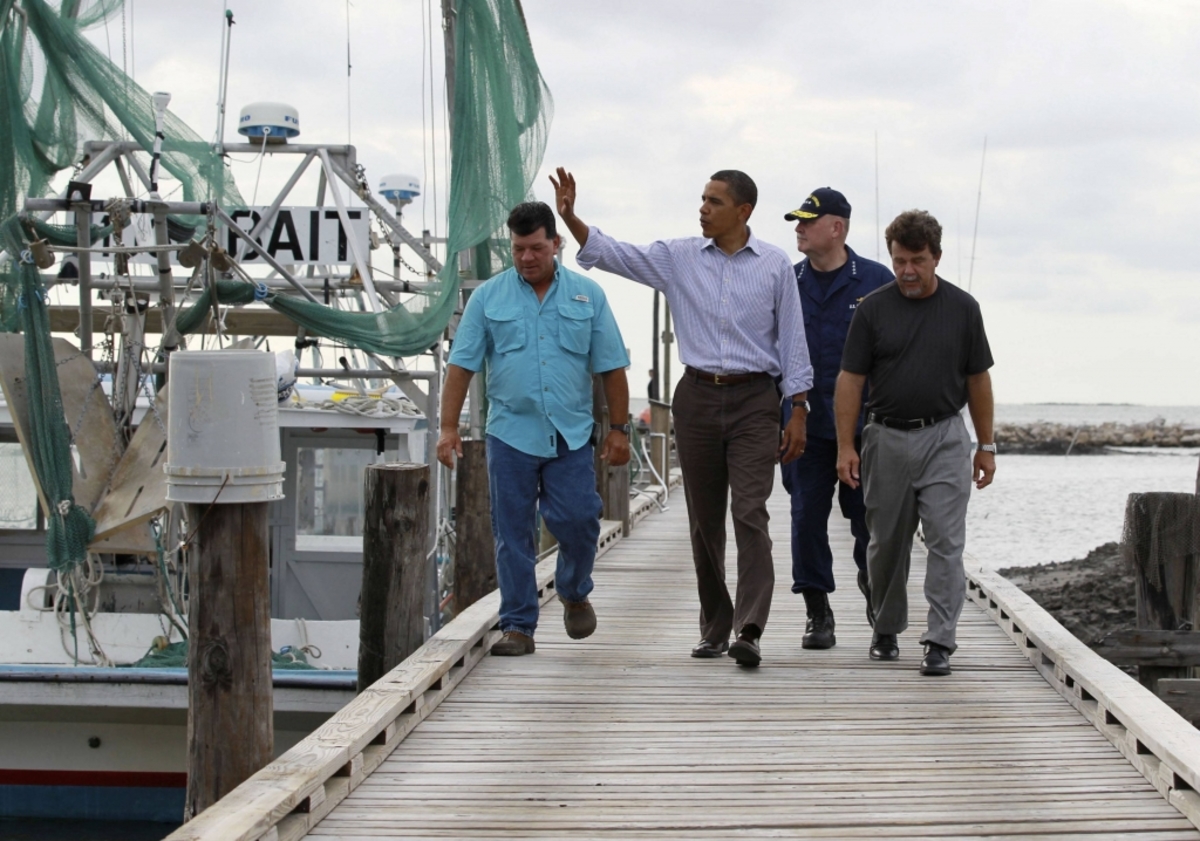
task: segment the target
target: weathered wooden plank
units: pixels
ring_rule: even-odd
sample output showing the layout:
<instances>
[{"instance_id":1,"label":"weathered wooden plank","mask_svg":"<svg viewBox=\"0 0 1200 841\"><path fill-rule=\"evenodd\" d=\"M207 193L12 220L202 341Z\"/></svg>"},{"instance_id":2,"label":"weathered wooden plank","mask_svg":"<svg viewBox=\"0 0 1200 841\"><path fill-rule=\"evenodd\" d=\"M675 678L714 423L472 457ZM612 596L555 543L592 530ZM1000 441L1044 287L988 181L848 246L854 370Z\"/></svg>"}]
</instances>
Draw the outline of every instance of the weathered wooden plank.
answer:
<instances>
[{"instance_id":1,"label":"weathered wooden plank","mask_svg":"<svg viewBox=\"0 0 1200 841\"><path fill-rule=\"evenodd\" d=\"M1111 633L1095 644L1094 649L1099 655L1113 664L1178 668L1200 665L1200 631L1184 630L1162 630L1126 629Z\"/></svg>"},{"instance_id":2,"label":"weathered wooden plank","mask_svg":"<svg viewBox=\"0 0 1200 841\"><path fill-rule=\"evenodd\" d=\"M1200 679L1159 679L1157 686L1157 695L1183 718L1189 721L1195 722L1200 719Z\"/></svg>"}]
</instances>

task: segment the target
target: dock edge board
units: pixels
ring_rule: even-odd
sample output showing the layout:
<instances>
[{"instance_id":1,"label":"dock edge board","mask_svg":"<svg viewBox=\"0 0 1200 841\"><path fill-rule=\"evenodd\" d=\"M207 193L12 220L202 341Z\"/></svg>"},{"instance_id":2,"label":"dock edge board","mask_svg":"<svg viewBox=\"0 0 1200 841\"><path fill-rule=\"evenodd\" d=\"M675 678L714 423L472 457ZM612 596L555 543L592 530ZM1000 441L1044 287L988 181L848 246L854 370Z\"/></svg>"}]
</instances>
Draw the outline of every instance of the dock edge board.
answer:
<instances>
[{"instance_id":1,"label":"dock edge board","mask_svg":"<svg viewBox=\"0 0 1200 841\"><path fill-rule=\"evenodd\" d=\"M292 841L303 837L388 757L410 732L440 704L502 636L497 629L500 595L497 589L466 609L403 662L354 699L318 729L170 835L163 841ZM556 548L543 552L536 570L540 603L545 604L555 596ZM663 495L661 486L651 486L630 502L630 523L637 523L654 511ZM597 559L621 539L622 525L617 521L601 520ZM674 469L668 483L673 488L680 484L680 473Z\"/></svg>"},{"instance_id":2,"label":"dock edge board","mask_svg":"<svg viewBox=\"0 0 1200 841\"><path fill-rule=\"evenodd\" d=\"M1133 765L1187 820L1200 829L1200 731L1138 682L1091 650L1013 583L991 570L967 569L967 597L983 608L1014 642L1039 673Z\"/></svg>"}]
</instances>

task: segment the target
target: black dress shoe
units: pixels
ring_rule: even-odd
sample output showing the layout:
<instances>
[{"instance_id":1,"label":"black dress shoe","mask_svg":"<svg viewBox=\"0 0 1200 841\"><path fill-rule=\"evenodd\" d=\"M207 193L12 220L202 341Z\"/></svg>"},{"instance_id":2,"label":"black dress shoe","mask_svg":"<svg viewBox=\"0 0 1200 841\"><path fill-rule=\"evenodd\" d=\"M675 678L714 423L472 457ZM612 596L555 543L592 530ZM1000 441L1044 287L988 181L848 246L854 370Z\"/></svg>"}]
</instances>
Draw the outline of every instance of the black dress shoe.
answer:
<instances>
[{"instance_id":1,"label":"black dress shoe","mask_svg":"<svg viewBox=\"0 0 1200 841\"><path fill-rule=\"evenodd\" d=\"M898 660L899 654L897 635L890 634L873 633L869 655L871 660L885 661Z\"/></svg>"},{"instance_id":2,"label":"black dress shoe","mask_svg":"<svg viewBox=\"0 0 1200 841\"><path fill-rule=\"evenodd\" d=\"M950 659L950 650L938 644L930 642L925 645L925 654L920 667L920 674L927 676L945 676L951 674Z\"/></svg>"},{"instance_id":3,"label":"black dress shoe","mask_svg":"<svg viewBox=\"0 0 1200 841\"><path fill-rule=\"evenodd\" d=\"M695 658L718 658L728 650L729 646L728 641L713 642L703 638L692 650L691 656Z\"/></svg>"},{"instance_id":4,"label":"black dress shoe","mask_svg":"<svg viewBox=\"0 0 1200 841\"><path fill-rule=\"evenodd\" d=\"M761 654L757 639L749 636L739 635L736 641L729 646L728 655L736 660L740 666L755 667L761 663Z\"/></svg>"},{"instance_id":5,"label":"black dress shoe","mask_svg":"<svg viewBox=\"0 0 1200 841\"><path fill-rule=\"evenodd\" d=\"M869 576L867 570L859 570L857 574L857 585L866 600L866 617L870 627L874 628L875 622L875 613L871 598L871 591L869 581Z\"/></svg>"}]
</instances>

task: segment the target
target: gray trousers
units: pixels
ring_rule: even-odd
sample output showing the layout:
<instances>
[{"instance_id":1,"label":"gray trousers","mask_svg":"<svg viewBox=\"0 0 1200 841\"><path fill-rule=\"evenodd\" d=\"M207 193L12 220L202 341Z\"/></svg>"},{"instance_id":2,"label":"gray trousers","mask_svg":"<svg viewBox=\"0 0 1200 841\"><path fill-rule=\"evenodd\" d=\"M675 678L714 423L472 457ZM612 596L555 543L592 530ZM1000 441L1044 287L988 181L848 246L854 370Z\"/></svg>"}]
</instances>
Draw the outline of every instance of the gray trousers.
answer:
<instances>
[{"instance_id":1,"label":"gray trousers","mask_svg":"<svg viewBox=\"0 0 1200 841\"><path fill-rule=\"evenodd\" d=\"M703 639L722 643L749 623L765 630L775 582L767 503L772 492L780 437L779 418L779 394L772 379L761 379L737 385L716 385L699 381L685 373L674 391L673 412L679 461L684 485L700 607L699 625ZM725 579L726 511L731 510L737 548L737 582L735 599L731 599Z\"/></svg>"},{"instance_id":2,"label":"gray trousers","mask_svg":"<svg viewBox=\"0 0 1200 841\"><path fill-rule=\"evenodd\" d=\"M875 633L899 634L908 627L907 585L914 533L920 522L928 551L924 592L929 605L928 628L920 643L934 642L953 651L956 647L956 626L965 600L965 578L962 557L965 544L967 506L972 483L970 439L960 414L932 426L914 431L895 430L873 422L864 428L862 437L861 466L867 525L871 535L867 555L872 601L876 614Z\"/></svg>"}]
</instances>

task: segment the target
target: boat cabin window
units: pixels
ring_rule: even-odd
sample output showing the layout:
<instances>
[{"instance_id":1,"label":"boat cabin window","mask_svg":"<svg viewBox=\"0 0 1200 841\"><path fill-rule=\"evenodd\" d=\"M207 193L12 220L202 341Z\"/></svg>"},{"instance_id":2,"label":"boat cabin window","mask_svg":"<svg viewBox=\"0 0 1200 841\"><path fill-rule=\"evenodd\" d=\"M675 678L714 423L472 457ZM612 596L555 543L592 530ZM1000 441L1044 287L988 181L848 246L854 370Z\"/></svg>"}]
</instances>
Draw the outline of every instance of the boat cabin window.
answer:
<instances>
[{"instance_id":1,"label":"boat cabin window","mask_svg":"<svg viewBox=\"0 0 1200 841\"><path fill-rule=\"evenodd\" d=\"M0 442L0 530L40 531L45 527L39 508L36 486L20 443Z\"/></svg>"},{"instance_id":2,"label":"boat cabin window","mask_svg":"<svg viewBox=\"0 0 1200 841\"><path fill-rule=\"evenodd\" d=\"M377 459L372 448L331 448L299 447L297 460L296 525L297 536L361 536L363 532L363 480L365 468Z\"/></svg>"}]
</instances>

